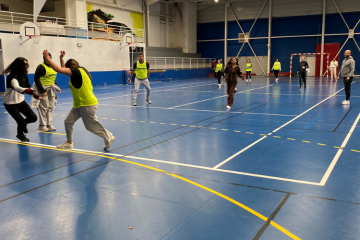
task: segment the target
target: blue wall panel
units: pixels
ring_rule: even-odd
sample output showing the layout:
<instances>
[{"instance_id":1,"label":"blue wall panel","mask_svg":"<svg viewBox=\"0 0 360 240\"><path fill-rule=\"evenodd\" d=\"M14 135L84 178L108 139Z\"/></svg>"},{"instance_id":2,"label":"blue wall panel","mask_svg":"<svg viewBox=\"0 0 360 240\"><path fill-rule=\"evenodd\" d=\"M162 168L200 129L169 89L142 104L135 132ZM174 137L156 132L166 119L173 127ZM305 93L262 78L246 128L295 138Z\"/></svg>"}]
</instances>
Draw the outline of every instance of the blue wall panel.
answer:
<instances>
[{"instance_id":1,"label":"blue wall panel","mask_svg":"<svg viewBox=\"0 0 360 240\"><path fill-rule=\"evenodd\" d=\"M153 73L150 74L150 81L167 80L187 79L196 78L200 78L207 77L209 72L210 74L211 72L211 68L207 68L203 69L196 69L176 70L168 70L161 75L161 73L157 72Z\"/></svg>"},{"instance_id":2,"label":"blue wall panel","mask_svg":"<svg viewBox=\"0 0 360 240\"><path fill-rule=\"evenodd\" d=\"M0 92L5 92L5 85L4 76L2 75L0 75Z\"/></svg>"},{"instance_id":3,"label":"blue wall panel","mask_svg":"<svg viewBox=\"0 0 360 240\"><path fill-rule=\"evenodd\" d=\"M321 43L321 37L314 37L274 38L272 39L271 54L271 60L273 63L278 57L282 64L282 68L283 72L288 72L290 67L290 53L316 52L316 44ZM317 34L321 34L322 20L322 15L317 15L313 16L301 16L295 17L273 18L272 29L272 36L278 36L311 35ZM217 22L215 23L204 23L198 24L198 32L199 40L216 39L224 39L224 22ZM198 51L204 57L224 58L224 41L215 41L213 42L197 42ZM325 33L329 34L340 33L347 33L347 29L339 14L328 14L326 17L326 24ZM249 37L266 37L268 33L268 19L258 19ZM340 56L340 61L343 61L343 51L346 49L352 50L352 54L356 61L356 74L360 75L360 53L353 41L351 38L344 48ZM258 40L251 40L250 42L255 52L259 56L267 56L267 39L260 39ZM344 13L343 15L350 28L354 27L360 17L360 12L354 12L352 13ZM228 41L228 56L236 56L242 44L235 41ZM228 38L237 38L238 34L241 30L235 21L228 22L229 27ZM325 38L325 43L339 43L342 45L348 36L329 36ZM248 32L254 20L239 21L245 32ZM242 50L240 56L254 56L247 43ZM360 43L360 36L358 35L354 38ZM360 25L355 32L360 33ZM217 31L207 32L212 29ZM296 56L294 62L298 61Z\"/></svg>"}]
</instances>

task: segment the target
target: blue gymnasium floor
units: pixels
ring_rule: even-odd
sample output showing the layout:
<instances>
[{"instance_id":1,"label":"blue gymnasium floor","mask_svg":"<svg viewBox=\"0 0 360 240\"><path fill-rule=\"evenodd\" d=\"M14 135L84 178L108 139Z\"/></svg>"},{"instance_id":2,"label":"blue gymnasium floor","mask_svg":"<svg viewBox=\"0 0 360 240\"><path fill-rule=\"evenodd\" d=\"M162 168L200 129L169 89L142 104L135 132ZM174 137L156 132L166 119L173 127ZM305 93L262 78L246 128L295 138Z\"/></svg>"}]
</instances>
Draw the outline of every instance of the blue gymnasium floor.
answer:
<instances>
[{"instance_id":1,"label":"blue gymnasium floor","mask_svg":"<svg viewBox=\"0 0 360 240\"><path fill-rule=\"evenodd\" d=\"M202 79L152 83L152 105L146 104L143 86L138 97L138 107L131 107L133 86L117 85L95 88L95 93L99 100L98 118L117 138L107 153L102 151L102 139L86 131L80 119L76 124L74 135L74 151L61 151L53 148L65 140L63 122L72 102L69 89L62 89L56 109L53 125L58 129L56 133L37 133L37 124L29 125L30 144L21 144L15 140L16 124L2 106L0 116L0 235L1 240L16 239L62 239L119 239L126 240L169 239L173 240L224 239L228 240L267 239L275 240L288 239L360 239L360 145L359 111L360 107L359 82L352 84L351 106L342 106L341 102L344 98L343 84L309 77L307 89L298 90L297 79L280 78L279 82L263 78L254 78L250 85L241 80L232 110L226 112L226 91L224 87L219 89L214 79Z\"/></svg>"}]
</instances>

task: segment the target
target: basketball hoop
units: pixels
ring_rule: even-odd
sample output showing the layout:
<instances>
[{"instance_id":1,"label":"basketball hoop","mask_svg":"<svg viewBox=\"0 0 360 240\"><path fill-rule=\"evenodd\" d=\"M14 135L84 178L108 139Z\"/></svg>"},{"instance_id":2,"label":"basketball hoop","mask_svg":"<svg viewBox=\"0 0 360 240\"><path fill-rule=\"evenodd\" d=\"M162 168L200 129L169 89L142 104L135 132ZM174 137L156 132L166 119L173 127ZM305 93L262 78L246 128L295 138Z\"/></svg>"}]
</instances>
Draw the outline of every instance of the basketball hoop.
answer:
<instances>
[{"instance_id":1,"label":"basketball hoop","mask_svg":"<svg viewBox=\"0 0 360 240\"><path fill-rule=\"evenodd\" d=\"M129 48L130 46L133 52L135 51L137 46L136 43L130 42L128 44Z\"/></svg>"},{"instance_id":2,"label":"basketball hoop","mask_svg":"<svg viewBox=\"0 0 360 240\"><path fill-rule=\"evenodd\" d=\"M39 35L32 35L28 36L30 40L31 38L33 40L33 44L39 44L40 42L40 40L41 36Z\"/></svg>"}]
</instances>

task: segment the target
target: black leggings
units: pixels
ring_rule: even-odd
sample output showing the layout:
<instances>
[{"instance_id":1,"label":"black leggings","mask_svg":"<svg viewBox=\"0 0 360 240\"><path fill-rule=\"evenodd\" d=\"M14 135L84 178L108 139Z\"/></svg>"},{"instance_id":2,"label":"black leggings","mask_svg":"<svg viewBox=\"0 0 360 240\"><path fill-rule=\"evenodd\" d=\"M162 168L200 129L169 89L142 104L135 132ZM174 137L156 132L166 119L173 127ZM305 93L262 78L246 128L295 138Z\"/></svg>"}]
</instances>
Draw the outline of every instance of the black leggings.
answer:
<instances>
[{"instance_id":1,"label":"black leggings","mask_svg":"<svg viewBox=\"0 0 360 240\"><path fill-rule=\"evenodd\" d=\"M346 78L343 79L344 83L346 98L346 100L349 100L350 98L350 91L351 85L353 78L354 77L350 77L350 80L346 81Z\"/></svg>"},{"instance_id":2,"label":"black leggings","mask_svg":"<svg viewBox=\"0 0 360 240\"><path fill-rule=\"evenodd\" d=\"M223 75L222 71L218 71L220 72L216 72L216 75L218 80L218 84L221 84L221 76Z\"/></svg>"},{"instance_id":3,"label":"black leggings","mask_svg":"<svg viewBox=\"0 0 360 240\"><path fill-rule=\"evenodd\" d=\"M278 77L279 70L274 70L274 74L277 79Z\"/></svg>"},{"instance_id":4,"label":"black leggings","mask_svg":"<svg viewBox=\"0 0 360 240\"><path fill-rule=\"evenodd\" d=\"M251 71L246 71L246 79L251 79Z\"/></svg>"},{"instance_id":5,"label":"black leggings","mask_svg":"<svg viewBox=\"0 0 360 240\"><path fill-rule=\"evenodd\" d=\"M299 74L299 85L301 88L302 79L304 83L304 87L306 87L306 71L300 71Z\"/></svg>"},{"instance_id":6,"label":"black leggings","mask_svg":"<svg viewBox=\"0 0 360 240\"><path fill-rule=\"evenodd\" d=\"M17 134L20 136L27 132L27 124L36 122L37 120L37 116L32 110L28 104L24 101L18 104L9 104L11 105L4 104L5 108L10 115L14 118L18 125L17 130ZM25 118L20 114L22 114L27 118Z\"/></svg>"}]
</instances>

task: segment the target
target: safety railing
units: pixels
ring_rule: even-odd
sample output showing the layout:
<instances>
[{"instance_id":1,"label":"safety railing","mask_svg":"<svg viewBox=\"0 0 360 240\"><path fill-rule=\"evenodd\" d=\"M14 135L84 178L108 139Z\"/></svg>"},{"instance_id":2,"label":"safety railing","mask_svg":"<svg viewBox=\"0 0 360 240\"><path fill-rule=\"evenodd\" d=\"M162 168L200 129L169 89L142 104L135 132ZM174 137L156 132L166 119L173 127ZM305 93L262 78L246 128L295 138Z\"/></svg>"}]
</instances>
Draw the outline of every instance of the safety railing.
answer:
<instances>
[{"instance_id":1,"label":"safety railing","mask_svg":"<svg viewBox=\"0 0 360 240\"><path fill-rule=\"evenodd\" d=\"M93 39L115 41L123 41L124 36L128 33L132 35L135 42L144 43L144 29L138 29L130 28L120 23L108 24L94 23L96 22L81 21L40 15L37 19L36 23L42 35L49 36ZM20 26L26 22L34 22L34 15L21 13L0 11L0 31L16 34L20 33Z\"/></svg>"},{"instance_id":2,"label":"safety railing","mask_svg":"<svg viewBox=\"0 0 360 240\"><path fill-rule=\"evenodd\" d=\"M170 57L147 57L146 60L150 65L150 69L153 70L167 70L188 69L198 69L211 68L211 63L212 59L210 58L192 58Z\"/></svg>"}]
</instances>

